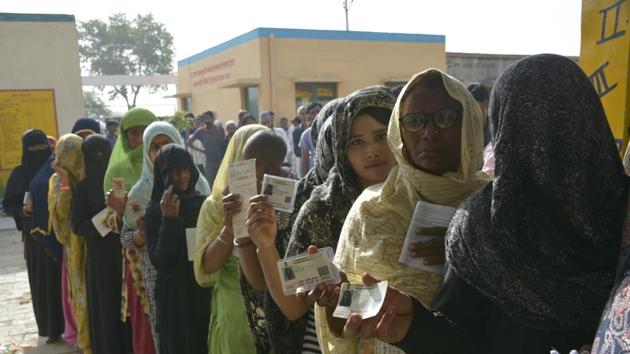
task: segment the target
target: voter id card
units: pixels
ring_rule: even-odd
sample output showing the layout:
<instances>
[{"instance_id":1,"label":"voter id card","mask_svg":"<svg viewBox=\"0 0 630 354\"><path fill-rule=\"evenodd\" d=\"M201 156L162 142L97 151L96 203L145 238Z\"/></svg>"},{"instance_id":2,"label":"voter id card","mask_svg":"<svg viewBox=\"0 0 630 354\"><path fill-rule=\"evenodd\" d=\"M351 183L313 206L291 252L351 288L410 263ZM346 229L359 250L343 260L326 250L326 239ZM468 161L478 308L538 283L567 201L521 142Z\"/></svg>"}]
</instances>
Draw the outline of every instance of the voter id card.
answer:
<instances>
[{"instance_id":1,"label":"voter id card","mask_svg":"<svg viewBox=\"0 0 630 354\"><path fill-rule=\"evenodd\" d=\"M341 286L338 304L333 313L333 317L344 318L349 318L351 314L357 313L361 315L363 319L376 316L379 312L384 302L388 285L388 281L382 281L372 285L343 283Z\"/></svg>"},{"instance_id":2,"label":"voter id card","mask_svg":"<svg viewBox=\"0 0 630 354\"><path fill-rule=\"evenodd\" d=\"M293 212L297 189L297 180L265 174L263 178L262 187L263 194L268 195L267 202L276 210L290 213Z\"/></svg>"},{"instance_id":3,"label":"voter id card","mask_svg":"<svg viewBox=\"0 0 630 354\"><path fill-rule=\"evenodd\" d=\"M337 283L341 280L339 272L336 267L332 262L334 256L334 252L331 247L326 247L313 254L303 254L278 261L277 265L283 289L284 295L293 295L300 291L309 291L313 289L318 285L322 283Z\"/></svg>"}]
</instances>

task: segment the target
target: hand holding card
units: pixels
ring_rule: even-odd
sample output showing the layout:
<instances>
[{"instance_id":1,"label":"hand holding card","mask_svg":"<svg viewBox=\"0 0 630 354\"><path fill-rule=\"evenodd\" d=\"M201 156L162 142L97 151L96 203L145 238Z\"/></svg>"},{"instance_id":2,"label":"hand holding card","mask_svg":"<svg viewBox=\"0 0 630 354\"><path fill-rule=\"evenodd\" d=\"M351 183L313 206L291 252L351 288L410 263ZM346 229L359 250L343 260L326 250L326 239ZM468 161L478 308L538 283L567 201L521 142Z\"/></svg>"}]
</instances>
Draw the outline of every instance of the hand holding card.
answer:
<instances>
[{"instance_id":1,"label":"hand holding card","mask_svg":"<svg viewBox=\"0 0 630 354\"><path fill-rule=\"evenodd\" d=\"M332 317L345 318L349 318L351 314L360 314L364 319L376 316L379 312L384 302L388 283L387 281L382 281L376 284L370 285L343 283L340 292L339 301Z\"/></svg>"},{"instance_id":2,"label":"hand holding card","mask_svg":"<svg viewBox=\"0 0 630 354\"><path fill-rule=\"evenodd\" d=\"M241 202L248 201L257 194L256 173L256 159L250 159L248 160L238 161L229 167L229 189L231 193L239 195ZM232 219L233 227L233 233L236 238L248 237L249 236L246 223L248 214L248 208L241 208L239 212L233 215Z\"/></svg>"},{"instance_id":3,"label":"hand holding card","mask_svg":"<svg viewBox=\"0 0 630 354\"><path fill-rule=\"evenodd\" d=\"M296 180L265 174L263 178L262 186L263 194L268 195L267 202L273 206L275 210L287 212L293 212L294 205L297 191L297 182Z\"/></svg>"},{"instance_id":4,"label":"hand holding card","mask_svg":"<svg viewBox=\"0 0 630 354\"><path fill-rule=\"evenodd\" d=\"M331 247L321 248L317 253L309 254L303 254L278 261L277 265L280 276L284 295L293 295L299 291L307 292L313 289L318 285L322 283L338 283L342 279L336 267L332 262L334 256L334 252Z\"/></svg>"}]
</instances>

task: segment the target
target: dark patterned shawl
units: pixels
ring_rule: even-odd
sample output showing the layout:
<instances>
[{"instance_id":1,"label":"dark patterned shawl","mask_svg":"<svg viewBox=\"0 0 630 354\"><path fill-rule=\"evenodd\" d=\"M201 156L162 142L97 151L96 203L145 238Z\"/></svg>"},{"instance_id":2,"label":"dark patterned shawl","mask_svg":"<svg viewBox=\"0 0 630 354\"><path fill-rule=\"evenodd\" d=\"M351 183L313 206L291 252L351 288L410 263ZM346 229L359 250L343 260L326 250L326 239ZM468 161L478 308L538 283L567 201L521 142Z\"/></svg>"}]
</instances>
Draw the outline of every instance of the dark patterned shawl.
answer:
<instances>
[{"instance_id":1,"label":"dark patterned shawl","mask_svg":"<svg viewBox=\"0 0 630 354\"><path fill-rule=\"evenodd\" d=\"M453 220L447 238L447 258L457 274L497 305L515 322L527 327L548 330L594 330L613 283L626 203L627 182L615 143L599 98L587 77L577 65L567 58L554 55L536 55L512 64L498 79L490 100L490 119L496 163L494 183L464 201Z\"/></svg>"},{"instance_id":2,"label":"dark patterned shawl","mask_svg":"<svg viewBox=\"0 0 630 354\"><path fill-rule=\"evenodd\" d=\"M304 204L295 218L285 256L292 256L305 252L309 245L314 245L321 248L326 247L336 248L340 232L349 209L362 190L355 178L346 153L351 131L352 123L359 112L363 109L369 107L378 107L392 109L396 99L387 88L374 86L366 88L353 92L337 104L333 119L329 120L319 135L318 156L318 162L334 163L324 183L314 188L309 198ZM286 353L301 353L303 339L306 329L308 314L301 318L292 322L287 322L287 328L279 339L283 341L283 347ZM324 173L317 164L314 170Z\"/></svg>"},{"instance_id":3,"label":"dark patterned shawl","mask_svg":"<svg viewBox=\"0 0 630 354\"><path fill-rule=\"evenodd\" d=\"M333 163L330 157L334 155L330 148L332 141L323 141L317 138L327 129L328 123L341 99L335 99L324 106L312 124L311 129L311 138L314 146L321 149L315 162L315 168L311 169L308 174L298 181L295 205L293 213L278 212L278 227L276 239L276 245L280 255L284 254L289 239L291 227L297 215L297 211L310 196L312 189L324 181ZM243 275L241 275L240 281L250 328L254 336L258 353L284 353L285 349L282 342L285 336L286 319L269 294L265 291L257 291L251 287ZM319 156L327 157L319 160Z\"/></svg>"}]
</instances>

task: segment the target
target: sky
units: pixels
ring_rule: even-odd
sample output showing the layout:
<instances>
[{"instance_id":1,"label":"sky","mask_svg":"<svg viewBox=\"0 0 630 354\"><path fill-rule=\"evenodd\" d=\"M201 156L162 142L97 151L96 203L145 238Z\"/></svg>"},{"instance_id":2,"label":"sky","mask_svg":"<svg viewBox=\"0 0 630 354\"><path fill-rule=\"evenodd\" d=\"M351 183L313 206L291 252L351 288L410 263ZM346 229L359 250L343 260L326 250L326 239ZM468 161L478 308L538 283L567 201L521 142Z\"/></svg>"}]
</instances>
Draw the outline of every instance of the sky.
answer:
<instances>
[{"instance_id":1,"label":"sky","mask_svg":"<svg viewBox=\"0 0 630 354\"><path fill-rule=\"evenodd\" d=\"M553 53L579 57L581 0L384 0L353 0L349 12L350 30L364 31L433 34L446 35L446 52L490 53L495 54L524 54ZM152 13L157 21L164 23L168 31L174 36L175 60L180 60L259 27L345 30L345 14L343 8L343 0L253 0L203 1L181 0L165 2L142 0L82 0L20 0L16 1L4 1L0 6L0 12L73 14L78 22L98 18L104 20L113 13L120 12L127 14L130 18L138 14ZM148 102L161 111L174 111L175 100L162 100L161 96L174 93L174 86L168 92L154 96L143 95L139 99L141 104ZM118 109L119 102L115 102L113 108Z\"/></svg>"}]
</instances>

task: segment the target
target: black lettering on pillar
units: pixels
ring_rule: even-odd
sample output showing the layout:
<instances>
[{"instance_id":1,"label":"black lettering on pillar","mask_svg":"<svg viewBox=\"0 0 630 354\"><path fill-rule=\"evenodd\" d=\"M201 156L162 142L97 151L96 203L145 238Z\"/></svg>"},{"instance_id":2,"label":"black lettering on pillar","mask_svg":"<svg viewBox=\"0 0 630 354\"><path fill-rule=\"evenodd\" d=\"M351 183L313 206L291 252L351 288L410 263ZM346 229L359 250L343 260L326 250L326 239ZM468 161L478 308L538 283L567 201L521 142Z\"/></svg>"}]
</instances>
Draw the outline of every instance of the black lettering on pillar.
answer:
<instances>
[{"instance_id":1,"label":"black lettering on pillar","mask_svg":"<svg viewBox=\"0 0 630 354\"><path fill-rule=\"evenodd\" d=\"M604 96L613 90L617 87L617 83L610 86L607 81L605 74L605 70L609 63L608 61L601 66L592 74L588 77L597 91L600 98Z\"/></svg>"},{"instance_id":2,"label":"black lettering on pillar","mask_svg":"<svg viewBox=\"0 0 630 354\"><path fill-rule=\"evenodd\" d=\"M621 4L625 2L625 0L620 0L612 5L599 11L600 14L602 14L602 26L600 39L596 43L599 45L607 42L614 39L622 36L625 34L625 30L620 31L618 27L619 23L619 19L621 10ZM609 12L614 10L614 19L613 30L611 34L606 35L606 30Z\"/></svg>"}]
</instances>

